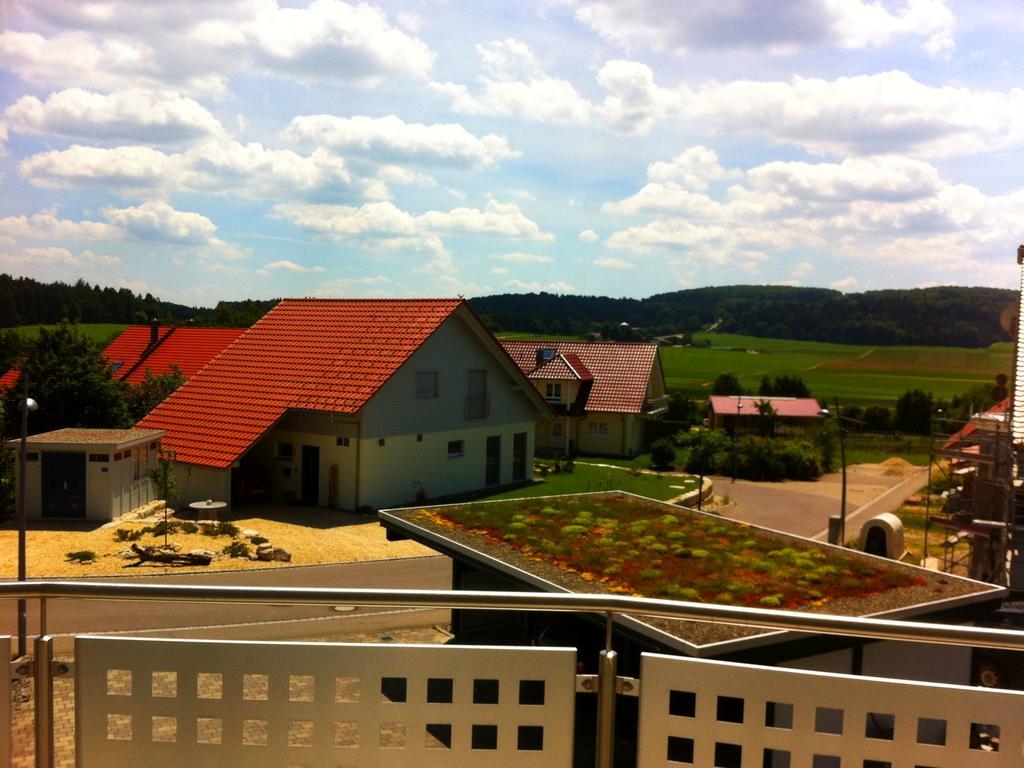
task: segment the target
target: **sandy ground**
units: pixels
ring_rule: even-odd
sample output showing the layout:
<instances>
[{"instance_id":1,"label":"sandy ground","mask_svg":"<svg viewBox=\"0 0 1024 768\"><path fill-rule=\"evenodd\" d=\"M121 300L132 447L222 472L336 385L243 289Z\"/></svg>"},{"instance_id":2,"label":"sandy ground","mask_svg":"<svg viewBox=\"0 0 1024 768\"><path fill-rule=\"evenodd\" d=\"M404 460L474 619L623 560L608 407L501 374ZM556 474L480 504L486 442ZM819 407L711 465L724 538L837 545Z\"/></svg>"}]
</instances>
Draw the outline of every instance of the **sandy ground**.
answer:
<instances>
[{"instance_id":1,"label":"sandy ground","mask_svg":"<svg viewBox=\"0 0 1024 768\"><path fill-rule=\"evenodd\" d=\"M383 528L373 518L321 509L268 505L245 507L232 514L220 516L243 529L254 529L274 545L292 552L292 565L304 565L425 556L437 553L413 542L387 542ZM197 570L197 566L171 566L148 563L135 567L121 555L131 544L114 540L117 528L137 529L162 520L162 514L143 521L116 523L110 526L66 522L31 521L27 536L27 574L29 578L60 577L88 577L179 572ZM0 528L0 578L17 578L17 529L14 521L7 521ZM181 545L181 550L204 549L220 552L232 539L225 536L215 537L177 532L168 539ZM204 571L286 567L286 563L268 563L226 557L200 569ZM89 550L97 553L98 559L89 565L67 561L66 553L79 550ZM162 544L164 539L147 533L138 541L140 545Z\"/></svg>"},{"instance_id":2,"label":"sandy ground","mask_svg":"<svg viewBox=\"0 0 1024 768\"><path fill-rule=\"evenodd\" d=\"M869 502L921 468L899 458L891 458L880 464L864 464L850 465L847 469L847 504L856 507ZM841 496L841 472L834 472L824 476L817 481L786 481L778 485L783 488L802 493L818 495L839 500Z\"/></svg>"}]
</instances>

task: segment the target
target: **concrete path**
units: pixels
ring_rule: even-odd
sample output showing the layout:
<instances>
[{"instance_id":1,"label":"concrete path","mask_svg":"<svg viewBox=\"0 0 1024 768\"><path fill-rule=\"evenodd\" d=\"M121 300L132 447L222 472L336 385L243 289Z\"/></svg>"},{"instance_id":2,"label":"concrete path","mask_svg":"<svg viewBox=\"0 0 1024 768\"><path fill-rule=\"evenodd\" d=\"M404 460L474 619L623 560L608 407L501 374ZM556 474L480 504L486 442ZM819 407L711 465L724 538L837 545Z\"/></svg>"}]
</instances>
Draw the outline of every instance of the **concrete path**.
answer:
<instances>
[{"instance_id":1,"label":"concrete path","mask_svg":"<svg viewBox=\"0 0 1024 768\"><path fill-rule=\"evenodd\" d=\"M825 476L815 483L789 482L774 483L737 480L721 476L714 476L715 495L728 497L734 504L721 510L723 516L822 541L827 540L828 518L840 513L841 474L836 472ZM846 539L856 538L864 519L878 513L895 511L907 497L927 483L927 468L920 468L905 476L886 476L880 473L868 473L851 466L848 476Z\"/></svg>"},{"instance_id":2,"label":"concrete path","mask_svg":"<svg viewBox=\"0 0 1024 768\"><path fill-rule=\"evenodd\" d=\"M413 609L341 606L339 611L332 606L259 605L227 605L204 603L169 603L90 600L50 600L47 607L48 633L56 635L75 633L123 633L148 636L223 639L287 639L315 637L325 638L354 632L448 623L449 611L436 609ZM209 585L451 589L451 561L447 557L435 556L331 565L200 574L98 579L111 582ZM0 601L0 634L16 634L16 602ZM37 629L36 601L29 601L28 630L31 636ZM61 653L70 648L70 637L58 638L57 649Z\"/></svg>"}]
</instances>

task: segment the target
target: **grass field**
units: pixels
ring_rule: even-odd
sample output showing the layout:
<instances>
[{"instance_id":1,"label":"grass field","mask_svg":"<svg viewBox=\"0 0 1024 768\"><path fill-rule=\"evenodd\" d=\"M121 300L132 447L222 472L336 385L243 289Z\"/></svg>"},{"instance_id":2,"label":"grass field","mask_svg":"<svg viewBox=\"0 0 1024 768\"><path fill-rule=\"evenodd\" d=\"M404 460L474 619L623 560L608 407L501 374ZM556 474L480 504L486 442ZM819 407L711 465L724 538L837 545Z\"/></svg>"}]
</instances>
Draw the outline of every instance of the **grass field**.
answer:
<instances>
[{"instance_id":1,"label":"grass field","mask_svg":"<svg viewBox=\"0 0 1024 768\"><path fill-rule=\"evenodd\" d=\"M947 398L962 393L977 384L994 385L995 374L1011 372L1012 343L1001 343L982 349L913 346L877 347L760 338L728 334L695 334L695 341L708 340L712 347L661 348L661 358L669 390L700 398L707 397L711 382L722 372L734 372L747 390L755 391L763 376L795 375L801 377L816 397L831 399L836 395L844 405L892 405L905 390L917 388Z\"/></svg>"},{"instance_id":2,"label":"grass field","mask_svg":"<svg viewBox=\"0 0 1024 768\"><path fill-rule=\"evenodd\" d=\"M124 324L99 323L93 324L83 324L75 324L76 329L81 333L104 345L128 326ZM34 339L38 336L40 327L51 330L57 327L56 325L25 325L12 328L27 339Z\"/></svg>"}]
</instances>

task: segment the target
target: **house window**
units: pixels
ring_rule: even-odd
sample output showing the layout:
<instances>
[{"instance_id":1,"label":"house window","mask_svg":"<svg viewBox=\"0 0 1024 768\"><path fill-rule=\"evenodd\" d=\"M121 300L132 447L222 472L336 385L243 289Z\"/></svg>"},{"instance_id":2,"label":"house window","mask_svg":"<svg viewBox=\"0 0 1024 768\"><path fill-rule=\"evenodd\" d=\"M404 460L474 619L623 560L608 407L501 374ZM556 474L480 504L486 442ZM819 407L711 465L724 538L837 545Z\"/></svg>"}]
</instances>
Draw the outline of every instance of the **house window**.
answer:
<instances>
[{"instance_id":1,"label":"house window","mask_svg":"<svg viewBox=\"0 0 1024 768\"><path fill-rule=\"evenodd\" d=\"M489 414L489 401L487 395L487 370L469 370L468 375L468 394L465 405L466 413L466 418L486 418Z\"/></svg>"},{"instance_id":2,"label":"house window","mask_svg":"<svg viewBox=\"0 0 1024 768\"><path fill-rule=\"evenodd\" d=\"M285 460L290 460L294 458L294 447L292 443L288 442L278 442L276 445L276 457Z\"/></svg>"},{"instance_id":3,"label":"house window","mask_svg":"<svg viewBox=\"0 0 1024 768\"><path fill-rule=\"evenodd\" d=\"M110 462L110 455L106 453L99 454L89 453L88 458L89 462Z\"/></svg>"},{"instance_id":4,"label":"house window","mask_svg":"<svg viewBox=\"0 0 1024 768\"><path fill-rule=\"evenodd\" d=\"M559 438L563 437L563 422L557 421L552 423L551 428L551 436L554 438Z\"/></svg>"},{"instance_id":5,"label":"house window","mask_svg":"<svg viewBox=\"0 0 1024 768\"><path fill-rule=\"evenodd\" d=\"M384 447L385 445L385 438L379 438L378 441L378 446L380 447Z\"/></svg>"},{"instance_id":6,"label":"house window","mask_svg":"<svg viewBox=\"0 0 1024 768\"><path fill-rule=\"evenodd\" d=\"M522 432L513 434L513 453L512 476L513 481L521 481L526 479L528 434L525 432Z\"/></svg>"},{"instance_id":7,"label":"house window","mask_svg":"<svg viewBox=\"0 0 1024 768\"><path fill-rule=\"evenodd\" d=\"M416 399L438 398L438 371L422 371L417 373L416 390Z\"/></svg>"},{"instance_id":8,"label":"house window","mask_svg":"<svg viewBox=\"0 0 1024 768\"><path fill-rule=\"evenodd\" d=\"M350 447L350 437L336 437L336 445L340 447Z\"/></svg>"},{"instance_id":9,"label":"house window","mask_svg":"<svg viewBox=\"0 0 1024 768\"><path fill-rule=\"evenodd\" d=\"M592 437L608 437L608 422L588 422L588 435Z\"/></svg>"},{"instance_id":10,"label":"house window","mask_svg":"<svg viewBox=\"0 0 1024 768\"><path fill-rule=\"evenodd\" d=\"M562 383L549 383L546 384L545 399L549 401L558 402L562 400Z\"/></svg>"},{"instance_id":11,"label":"house window","mask_svg":"<svg viewBox=\"0 0 1024 768\"><path fill-rule=\"evenodd\" d=\"M448 441L448 457L451 458L460 457L464 455L464 440L454 440L452 441Z\"/></svg>"},{"instance_id":12,"label":"house window","mask_svg":"<svg viewBox=\"0 0 1024 768\"><path fill-rule=\"evenodd\" d=\"M39 462L39 456L38 452L26 452L25 456L27 462Z\"/></svg>"}]
</instances>

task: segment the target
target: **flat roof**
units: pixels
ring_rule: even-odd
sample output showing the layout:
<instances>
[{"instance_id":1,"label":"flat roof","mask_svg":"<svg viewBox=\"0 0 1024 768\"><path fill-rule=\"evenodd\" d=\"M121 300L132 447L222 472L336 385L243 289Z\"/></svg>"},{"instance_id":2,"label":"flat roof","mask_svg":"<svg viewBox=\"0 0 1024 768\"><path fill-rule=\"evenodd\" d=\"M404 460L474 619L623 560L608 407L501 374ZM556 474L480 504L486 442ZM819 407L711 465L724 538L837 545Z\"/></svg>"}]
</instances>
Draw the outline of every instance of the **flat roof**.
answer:
<instances>
[{"instance_id":1,"label":"flat roof","mask_svg":"<svg viewBox=\"0 0 1024 768\"><path fill-rule=\"evenodd\" d=\"M443 513L444 508L533 501L613 496L663 508L681 519L688 515L712 517L720 524L747 529L754 535L771 537L785 547L787 541L820 550L829 555L868 559L873 563L912 574L926 580L927 584L890 589L883 600L841 598L826 605L808 605L796 609L836 615L926 619L930 616L1003 598L1008 593L1005 588L799 537L794 535L618 491L387 510L378 513L381 525L443 553L518 582L529 591L600 593L608 591L601 583L582 577L580 573L553 567L549 558L525 556L509 546L488 538L479 531L467 530L452 521L438 526L432 520L434 512ZM661 645L692 656L710 657L806 637L807 633L669 619L616 616L615 622ZM641 595L649 597L665 597L661 595Z\"/></svg>"},{"instance_id":2,"label":"flat roof","mask_svg":"<svg viewBox=\"0 0 1024 768\"><path fill-rule=\"evenodd\" d=\"M48 432L27 436L27 443L37 448L49 445L124 446L129 444L162 439L164 430L131 428L127 429L79 428L65 428ZM7 441L9 445L16 445L20 442L18 438Z\"/></svg>"}]
</instances>

